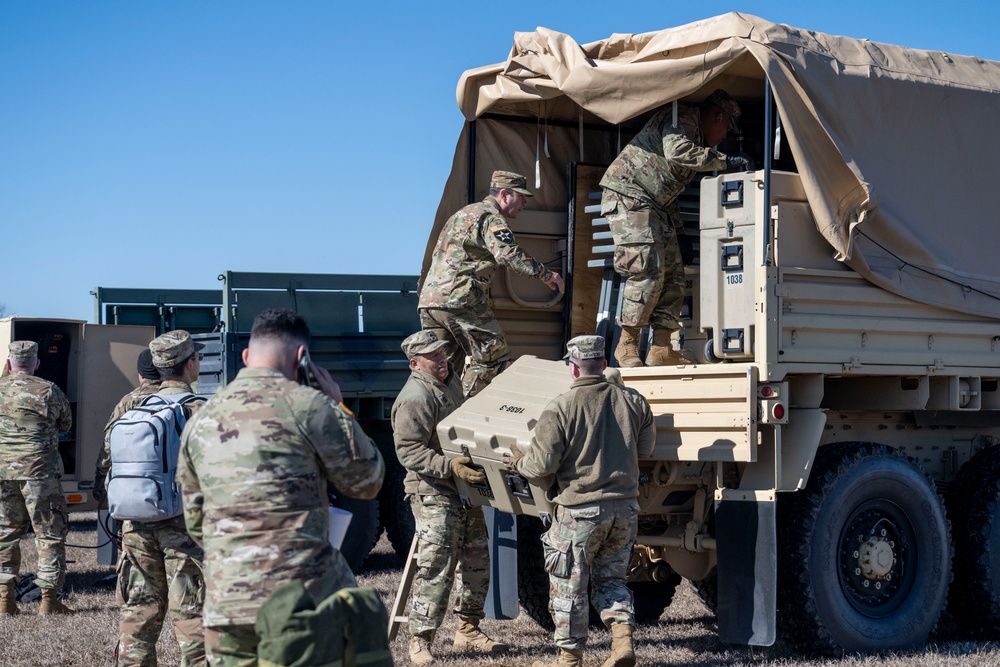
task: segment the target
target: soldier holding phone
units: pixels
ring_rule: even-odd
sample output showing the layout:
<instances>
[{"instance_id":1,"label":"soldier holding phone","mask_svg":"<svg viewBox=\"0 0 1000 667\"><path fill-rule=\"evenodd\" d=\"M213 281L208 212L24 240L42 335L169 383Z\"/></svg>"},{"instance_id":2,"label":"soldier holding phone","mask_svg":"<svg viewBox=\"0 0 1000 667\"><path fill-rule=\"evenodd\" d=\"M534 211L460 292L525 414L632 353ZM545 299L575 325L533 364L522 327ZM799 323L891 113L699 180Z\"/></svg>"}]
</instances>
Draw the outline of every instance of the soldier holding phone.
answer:
<instances>
[{"instance_id":1,"label":"soldier holding phone","mask_svg":"<svg viewBox=\"0 0 1000 667\"><path fill-rule=\"evenodd\" d=\"M246 367L204 406L184 430L178 477L183 489L185 519L192 537L204 546L206 590L204 612L205 640L210 665L256 665L258 639L254 626L259 608L273 591L291 580L301 580L314 600L324 600L341 588L357 585L343 556L330 546L326 481L332 481L340 492L353 498L375 498L382 484L385 466L376 446L346 409L340 406L342 393L327 371L308 360L309 328L303 318L290 310L267 309L256 317L243 358ZM295 381L308 381L311 374L319 390Z\"/></svg>"}]
</instances>

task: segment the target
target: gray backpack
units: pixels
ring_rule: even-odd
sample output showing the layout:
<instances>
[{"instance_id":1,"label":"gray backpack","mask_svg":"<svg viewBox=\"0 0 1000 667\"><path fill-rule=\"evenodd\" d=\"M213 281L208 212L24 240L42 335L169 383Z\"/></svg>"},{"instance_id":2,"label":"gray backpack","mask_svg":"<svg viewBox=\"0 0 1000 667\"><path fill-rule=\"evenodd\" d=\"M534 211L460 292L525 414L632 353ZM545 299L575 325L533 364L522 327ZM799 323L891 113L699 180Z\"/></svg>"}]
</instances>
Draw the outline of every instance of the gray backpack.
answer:
<instances>
[{"instance_id":1,"label":"gray backpack","mask_svg":"<svg viewBox=\"0 0 1000 667\"><path fill-rule=\"evenodd\" d=\"M189 392L171 395L155 394L145 397L139 405L127 411L112 425L110 433L111 469L107 489L107 495L110 514L117 520L156 521L179 516L182 511L180 488L174 481L183 429L187 419L186 403L199 397Z\"/></svg>"}]
</instances>

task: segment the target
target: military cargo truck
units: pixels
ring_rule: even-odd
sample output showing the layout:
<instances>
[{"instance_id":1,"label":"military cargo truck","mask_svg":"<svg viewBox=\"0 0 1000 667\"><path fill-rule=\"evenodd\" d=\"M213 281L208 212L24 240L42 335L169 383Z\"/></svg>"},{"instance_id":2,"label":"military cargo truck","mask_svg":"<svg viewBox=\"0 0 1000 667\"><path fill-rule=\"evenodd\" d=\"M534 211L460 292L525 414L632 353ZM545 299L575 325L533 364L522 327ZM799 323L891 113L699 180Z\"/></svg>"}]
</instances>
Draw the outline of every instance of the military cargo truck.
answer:
<instances>
[{"instance_id":1,"label":"military cargo truck","mask_svg":"<svg viewBox=\"0 0 1000 667\"><path fill-rule=\"evenodd\" d=\"M487 485L461 487L465 500L518 514L521 606L539 622L550 625L539 536L550 508L545 492L502 466L511 443L530 449L533 427L546 403L571 384L561 356L567 338L597 330L614 342L618 279L609 265L613 246L600 212L598 182L606 166L656 109L665 104L698 103L718 87L727 90L743 107L739 133L718 148L751 157L761 170L709 175L689 188L680 203L687 233L695 239L699 258L686 269L689 297L682 343L699 361L682 367L619 368L624 383L644 393L656 414L657 440L653 457L640 462L640 523L629 574L639 618L659 618L683 576L717 615L719 635L728 642L769 646L778 638L818 652L893 650L923 644L946 608L969 630L995 637L1000 625L1000 271L995 260L993 175L968 156L1000 152L1000 131L982 120L1000 114L1000 63L804 31L733 13L677 28L578 45L569 36L545 29L516 34L508 60L464 73L456 96L466 119L424 260L425 272L439 228L453 211L484 196L494 168L536 175L529 207L510 227L532 254L565 263L568 291L562 303L531 303L511 278L496 289L496 311L519 360L439 426L446 451L467 452L487 473Z\"/></svg>"},{"instance_id":2,"label":"military cargo truck","mask_svg":"<svg viewBox=\"0 0 1000 667\"><path fill-rule=\"evenodd\" d=\"M334 503L355 514L341 550L353 568L359 567L383 528L400 558L406 557L415 527L410 509L403 497L403 469L396 459L389 420L392 403L409 375L408 364L399 346L403 338L419 329L416 306L416 276L260 273L226 271L219 275L221 289L201 290L95 287L95 321L105 324L141 326L157 334L182 327L205 345L197 389L201 395L210 395L233 379L242 366L242 352L248 343L253 318L267 307L289 307L306 317L312 332L311 358L330 372L340 385L347 406L378 445L386 463L386 478L377 500L367 501L338 496Z\"/></svg>"}]
</instances>

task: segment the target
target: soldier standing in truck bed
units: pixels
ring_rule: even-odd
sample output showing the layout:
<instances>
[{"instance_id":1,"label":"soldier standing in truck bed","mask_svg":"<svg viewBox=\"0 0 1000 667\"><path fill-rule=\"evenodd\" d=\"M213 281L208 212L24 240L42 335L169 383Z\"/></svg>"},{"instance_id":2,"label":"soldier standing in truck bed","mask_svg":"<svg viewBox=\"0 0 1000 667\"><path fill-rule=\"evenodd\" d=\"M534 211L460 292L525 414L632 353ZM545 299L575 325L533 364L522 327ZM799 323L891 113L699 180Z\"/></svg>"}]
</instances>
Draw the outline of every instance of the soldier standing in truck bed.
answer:
<instances>
[{"instance_id":1,"label":"soldier standing in truck bed","mask_svg":"<svg viewBox=\"0 0 1000 667\"><path fill-rule=\"evenodd\" d=\"M58 433L68 431L72 425L71 408L67 398L57 385L34 375L39 366L37 342L15 341L9 344L9 356L6 362L9 373L0 379L0 614L12 615L18 613L15 591L21 559L20 540L30 524L35 531L38 557L38 573L35 581L43 593L39 614L66 613L70 612L57 598L64 583L66 571L65 548L67 508L59 479L64 469L58 449Z\"/></svg>"},{"instance_id":2,"label":"soldier standing in truck bed","mask_svg":"<svg viewBox=\"0 0 1000 667\"><path fill-rule=\"evenodd\" d=\"M502 266L538 279L554 290L565 291L564 282L561 276L524 252L518 245L505 220L517 218L532 193L527 189L525 176L507 171L494 171L488 196L481 202L466 206L452 216L441 230L419 298L419 312L421 329L433 331L447 343L450 367L462 375L463 391L468 398L481 391L506 365L510 358L510 351L502 330L493 313L490 290L497 268ZM465 367L465 357L471 359Z\"/></svg>"},{"instance_id":3,"label":"soldier standing in truck bed","mask_svg":"<svg viewBox=\"0 0 1000 667\"><path fill-rule=\"evenodd\" d=\"M666 107L655 114L610 165L600 182L602 189L601 214L609 223L615 245L614 268L625 280L619 324L622 332L614 355L620 366L635 367L643 365L638 353L640 331L649 324L654 336L645 362L649 366L691 363L695 360L685 352L672 349L670 342L672 332L681 329L680 315L683 302L684 278L682 248L691 248L685 237L677 197L699 172L747 167L750 161L740 156L727 156L711 147L722 141L740 116L739 105L722 89L712 93L699 107L681 106L676 127L672 123L672 110Z\"/></svg>"}]
</instances>

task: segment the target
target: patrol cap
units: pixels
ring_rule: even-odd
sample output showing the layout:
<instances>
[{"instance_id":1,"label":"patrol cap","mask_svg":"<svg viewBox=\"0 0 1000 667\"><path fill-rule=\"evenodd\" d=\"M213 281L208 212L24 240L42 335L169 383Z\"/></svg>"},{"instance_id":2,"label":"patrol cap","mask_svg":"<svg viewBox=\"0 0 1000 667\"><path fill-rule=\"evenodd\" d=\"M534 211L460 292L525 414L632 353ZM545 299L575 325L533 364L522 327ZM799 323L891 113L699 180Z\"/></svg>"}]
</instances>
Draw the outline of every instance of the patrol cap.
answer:
<instances>
[{"instance_id":1,"label":"patrol cap","mask_svg":"<svg viewBox=\"0 0 1000 667\"><path fill-rule=\"evenodd\" d=\"M532 196L532 194L527 188L527 181L525 176L509 171L498 170L493 172L490 185L490 189L509 189L527 196Z\"/></svg>"},{"instance_id":2,"label":"patrol cap","mask_svg":"<svg viewBox=\"0 0 1000 667\"><path fill-rule=\"evenodd\" d=\"M188 332L184 330L175 330L166 333L156 338L149 344L153 365L158 368L169 368L181 362L185 361L193 354L199 350L204 348L204 344L194 342Z\"/></svg>"},{"instance_id":3,"label":"patrol cap","mask_svg":"<svg viewBox=\"0 0 1000 667\"><path fill-rule=\"evenodd\" d=\"M38 349L37 343L33 341L14 341L9 344L9 357L12 361L19 362L30 362L37 359Z\"/></svg>"},{"instance_id":4,"label":"patrol cap","mask_svg":"<svg viewBox=\"0 0 1000 667\"><path fill-rule=\"evenodd\" d=\"M401 347L408 359L412 359L416 355L424 355L429 354L445 346L447 342L440 339L435 332L428 330L422 330L409 336L401 343Z\"/></svg>"},{"instance_id":5,"label":"patrol cap","mask_svg":"<svg viewBox=\"0 0 1000 667\"><path fill-rule=\"evenodd\" d=\"M739 106L730 96L725 90L717 89L706 98L706 102L716 106L729 116L732 129L736 129L736 123L742 113Z\"/></svg>"},{"instance_id":6,"label":"patrol cap","mask_svg":"<svg viewBox=\"0 0 1000 667\"><path fill-rule=\"evenodd\" d=\"M571 339L567 344L567 353L562 359L577 359L581 360L603 358L605 357L605 340L603 336L595 335L582 335Z\"/></svg>"}]
</instances>

